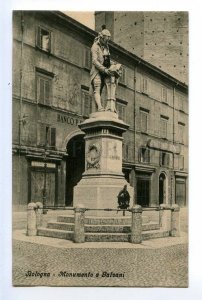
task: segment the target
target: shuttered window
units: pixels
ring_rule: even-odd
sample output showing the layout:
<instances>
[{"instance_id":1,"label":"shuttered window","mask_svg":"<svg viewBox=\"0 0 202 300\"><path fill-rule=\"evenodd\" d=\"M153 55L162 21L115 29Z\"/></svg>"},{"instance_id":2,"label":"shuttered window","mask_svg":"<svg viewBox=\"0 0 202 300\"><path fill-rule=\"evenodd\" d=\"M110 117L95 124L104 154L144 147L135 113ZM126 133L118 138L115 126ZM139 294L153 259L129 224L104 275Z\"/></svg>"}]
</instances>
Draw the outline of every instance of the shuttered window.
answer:
<instances>
[{"instance_id":1,"label":"shuttered window","mask_svg":"<svg viewBox=\"0 0 202 300\"><path fill-rule=\"evenodd\" d=\"M86 117L90 116L89 115L92 111L92 98L89 94L89 91L87 90L82 90L82 115Z\"/></svg>"},{"instance_id":2,"label":"shuttered window","mask_svg":"<svg viewBox=\"0 0 202 300\"><path fill-rule=\"evenodd\" d=\"M52 87L52 77L50 77L41 73L36 72L36 79L37 101L38 103L46 105L51 105Z\"/></svg>"},{"instance_id":3,"label":"shuttered window","mask_svg":"<svg viewBox=\"0 0 202 300\"><path fill-rule=\"evenodd\" d=\"M84 48L83 55L83 67L89 70L91 69L91 56L90 49L86 48Z\"/></svg>"},{"instance_id":4,"label":"shuttered window","mask_svg":"<svg viewBox=\"0 0 202 300\"><path fill-rule=\"evenodd\" d=\"M148 117L149 113L145 111L141 110L140 113L141 130L141 131L147 133L148 131Z\"/></svg>"},{"instance_id":5,"label":"shuttered window","mask_svg":"<svg viewBox=\"0 0 202 300\"><path fill-rule=\"evenodd\" d=\"M168 125L168 118L164 117L161 117L160 120L160 135L162 138L166 138L167 140L167 135L168 131L167 133Z\"/></svg>"},{"instance_id":6,"label":"shuttered window","mask_svg":"<svg viewBox=\"0 0 202 300\"><path fill-rule=\"evenodd\" d=\"M121 83L125 85L126 83L126 70L122 65L121 71L121 75L119 79L119 83Z\"/></svg>"},{"instance_id":7,"label":"shuttered window","mask_svg":"<svg viewBox=\"0 0 202 300\"><path fill-rule=\"evenodd\" d=\"M125 123L126 119L126 110L125 112L126 108L126 105L120 102L119 103L117 99L116 106L116 108L119 118L120 119L124 121Z\"/></svg>"},{"instance_id":8,"label":"shuttered window","mask_svg":"<svg viewBox=\"0 0 202 300\"><path fill-rule=\"evenodd\" d=\"M179 122L178 125L178 139L180 143L184 144L184 140L185 130L185 124Z\"/></svg>"},{"instance_id":9,"label":"shuttered window","mask_svg":"<svg viewBox=\"0 0 202 300\"><path fill-rule=\"evenodd\" d=\"M149 83L148 78L147 78L143 76L142 75L141 82L141 89L142 93L147 94L148 96L149 87Z\"/></svg>"},{"instance_id":10,"label":"shuttered window","mask_svg":"<svg viewBox=\"0 0 202 300\"><path fill-rule=\"evenodd\" d=\"M166 87L162 87L161 92L161 100L166 103L167 103L167 88Z\"/></svg>"},{"instance_id":11,"label":"shuttered window","mask_svg":"<svg viewBox=\"0 0 202 300\"><path fill-rule=\"evenodd\" d=\"M148 148L142 147L139 149L139 162L148 163L150 162L150 150Z\"/></svg>"},{"instance_id":12,"label":"shuttered window","mask_svg":"<svg viewBox=\"0 0 202 300\"><path fill-rule=\"evenodd\" d=\"M49 30L45 29L40 26L37 29L36 46L42 50L48 52L52 51L51 50L51 32Z\"/></svg>"},{"instance_id":13,"label":"shuttered window","mask_svg":"<svg viewBox=\"0 0 202 300\"><path fill-rule=\"evenodd\" d=\"M55 128L43 123L39 123L37 129L37 143L38 145L43 147L55 149L56 145L56 128Z\"/></svg>"},{"instance_id":14,"label":"shuttered window","mask_svg":"<svg viewBox=\"0 0 202 300\"><path fill-rule=\"evenodd\" d=\"M170 154L165 152L160 152L160 166L170 167L169 166L170 162Z\"/></svg>"}]
</instances>

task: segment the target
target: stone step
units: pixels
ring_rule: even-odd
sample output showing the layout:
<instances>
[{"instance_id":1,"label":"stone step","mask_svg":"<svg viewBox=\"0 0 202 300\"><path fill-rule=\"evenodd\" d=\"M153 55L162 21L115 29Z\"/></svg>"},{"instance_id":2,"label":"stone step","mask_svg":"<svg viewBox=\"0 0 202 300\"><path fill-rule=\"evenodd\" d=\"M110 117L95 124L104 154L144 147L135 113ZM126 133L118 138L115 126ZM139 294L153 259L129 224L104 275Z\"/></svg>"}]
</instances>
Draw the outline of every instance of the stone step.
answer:
<instances>
[{"instance_id":1,"label":"stone step","mask_svg":"<svg viewBox=\"0 0 202 300\"><path fill-rule=\"evenodd\" d=\"M102 225L100 224L107 225L130 225L131 223L131 217L96 217L90 216L92 217L85 217L85 224L94 225ZM57 217L57 222L68 223L74 223L74 216L61 215ZM143 223L145 224L149 222L149 218L147 216L143 216Z\"/></svg>"},{"instance_id":2,"label":"stone step","mask_svg":"<svg viewBox=\"0 0 202 300\"><path fill-rule=\"evenodd\" d=\"M142 234L142 240L146 240L160 238L168 237L169 235L169 231L161 230L154 230L150 231L144 231Z\"/></svg>"},{"instance_id":3,"label":"stone step","mask_svg":"<svg viewBox=\"0 0 202 300\"><path fill-rule=\"evenodd\" d=\"M128 233L85 233L85 241L88 242L130 242L130 234ZM169 231L155 230L153 231L146 231L142 233L142 239L145 240L159 238L168 237L169 235Z\"/></svg>"},{"instance_id":4,"label":"stone step","mask_svg":"<svg viewBox=\"0 0 202 300\"><path fill-rule=\"evenodd\" d=\"M88 242L129 242L130 240L130 234L126 233L85 233L85 241Z\"/></svg>"},{"instance_id":5,"label":"stone step","mask_svg":"<svg viewBox=\"0 0 202 300\"><path fill-rule=\"evenodd\" d=\"M93 225L86 224L85 227L85 232L111 232L111 233L115 232L119 232L126 233L130 232L130 225L106 225L107 224L99 225ZM48 228L56 229L60 230L73 231L74 229L74 225L73 223L59 222L48 222L47 227ZM160 229L159 224L153 223L149 222L151 223L145 224L143 224L142 229L144 231L151 230L155 230Z\"/></svg>"},{"instance_id":6,"label":"stone step","mask_svg":"<svg viewBox=\"0 0 202 300\"><path fill-rule=\"evenodd\" d=\"M74 231L74 223L58 222L48 222L47 224L47 228L51 229L55 229L67 231Z\"/></svg>"},{"instance_id":7,"label":"stone step","mask_svg":"<svg viewBox=\"0 0 202 300\"><path fill-rule=\"evenodd\" d=\"M37 233L37 235L41 236L57 238L60 239L73 240L73 232L68 231L64 230L53 229L49 228L38 228Z\"/></svg>"},{"instance_id":8,"label":"stone step","mask_svg":"<svg viewBox=\"0 0 202 300\"><path fill-rule=\"evenodd\" d=\"M87 233L89 232L85 233L85 241L88 242L130 242L130 234L128 233L91 233ZM69 240L73 240L73 232L69 232L64 230L53 229L47 228L39 228L37 233L39 236L43 236L56 238ZM168 237L169 235L169 231L158 230L155 230L151 231L146 231L142 233L142 239L145 240L159 238Z\"/></svg>"}]
</instances>

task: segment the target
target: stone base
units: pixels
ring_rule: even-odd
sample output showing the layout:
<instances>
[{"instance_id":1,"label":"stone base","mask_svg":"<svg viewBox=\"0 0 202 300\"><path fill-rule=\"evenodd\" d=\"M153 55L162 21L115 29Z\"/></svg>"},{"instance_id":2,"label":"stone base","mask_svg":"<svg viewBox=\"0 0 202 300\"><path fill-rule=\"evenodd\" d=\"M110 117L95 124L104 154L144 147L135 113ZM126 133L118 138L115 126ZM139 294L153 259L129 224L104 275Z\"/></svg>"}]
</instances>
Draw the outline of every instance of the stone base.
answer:
<instances>
[{"instance_id":1,"label":"stone base","mask_svg":"<svg viewBox=\"0 0 202 300\"><path fill-rule=\"evenodd\" d=\"M128 183L125 178L120 176L119 178L109 176L101 177L95 176L90 177L83 177L74 189L74 201L73 206L81 205L86 208L96 209L105 208L110 208L117 209L118 205L118 200L117 196L121 189L123 189L124 185L127 185L127 189L130 195L130 208L133 204L133 196L134 192L132 187ZM87 211L85 215L108 216L114 215L118 212L91 211Z\"/></svg>"}]
</instances>

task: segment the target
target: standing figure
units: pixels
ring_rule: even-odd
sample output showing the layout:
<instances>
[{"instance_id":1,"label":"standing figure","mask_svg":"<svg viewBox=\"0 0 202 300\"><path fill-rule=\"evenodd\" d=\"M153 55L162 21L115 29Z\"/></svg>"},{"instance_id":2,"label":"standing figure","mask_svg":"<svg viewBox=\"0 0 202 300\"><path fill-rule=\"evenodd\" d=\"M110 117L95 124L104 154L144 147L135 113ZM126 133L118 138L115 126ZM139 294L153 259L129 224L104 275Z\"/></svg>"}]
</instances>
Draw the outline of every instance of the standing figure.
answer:
<instances>
[{"instance_id":1,"label":"standing figure","mask_svg":"<svg viewBox=\"0 0 202 300\"><path fill-rule=\"evenodd\" d=\"M117 197L118 197L118 208L121 209L128 209L130 201L130 196L128 191L127 190L127 185L124 185L123 189L120 191ZM123 211L123 215L125 216L125 211Z\"/></svg>"},{"instance_id":2,"label":"standing figure","mask_svg":"<svg viewBox=\"0 0 202 300\"><path fill-rule=\"evenodd\" d=\"M119 72L121 65L119 64L115 65L111 65L109 48L108 46L108 42L111 36L110 32L106 28L103 24L102 30L95 39L93 45L91 49L92 59L92 68L90 73L92 88L93 86L94 98L97 105L98 111L105 111L101 103L101 94L105 83L107 87L107 105L106 110L113 111L111 112L116 112L115 103L115 92L116 86L118 82L117 78L120 76Z\"/></svg>"},{"instance_id":3,"label":"standing figure","mask_svg":"<svg viewBox=\"0 0 202 300\"><path fill-rule=\"evenodd\" d=\"M104 111L104 109L101 103L101 96L102 90L105 84L105 80L106 76L110 76L110 73L109 68L111 64L110 63L110 54L108 46L108 42L111 36L110 32L106 29L104 25L102 27L102 31L97 35L99 36L95 38L94 43L91 49L92 59L92 68L90 73L92 88L93 86L94 98L97 105L98 111Z\"/></svg>"}]
</instances>

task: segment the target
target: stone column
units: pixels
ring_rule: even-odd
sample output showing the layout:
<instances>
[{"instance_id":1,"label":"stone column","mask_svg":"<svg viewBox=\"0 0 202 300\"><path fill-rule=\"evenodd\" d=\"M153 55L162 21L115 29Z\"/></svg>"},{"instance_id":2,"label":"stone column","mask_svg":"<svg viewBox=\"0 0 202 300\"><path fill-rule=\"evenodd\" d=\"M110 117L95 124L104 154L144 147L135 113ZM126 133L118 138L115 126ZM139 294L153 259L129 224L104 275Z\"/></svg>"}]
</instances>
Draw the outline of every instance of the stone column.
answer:
<instances>
[{"instance_id":1,"label":"stone column","mask_svg":"<svg viewBox=\"0 0 202 300\"><path fill-rule=\"evenodd\" d=\"M142 207L139 205L135 205L135 206L131 208L132 217L131 230L131 243L138 244L142 242Z\"/></svg>"},{"instance_id":2,"label":"stone column","mask_svg":"<svg viewBox=\"0 0 202 300\"><path fill-rule=\"evenodd\" d=\"M37 234L37 229L36 212L37 207L36 203L31 202L31 203L28 204L27 213L27 235L30 236L36 236Z\"/></svg>"},{"instance_id":3,"label":"stone column","mask_svg":"<svg viewBox=\"0 0 202 300\"><path fill-rule=\"evenodd\" d=\"M180 212L180 208L177 204L173 204L171 208L171 236L176 237L180 236L180 218L179 214Z\"/></svg>"},{"instance_id":4,"label":"stone column","mask_svg":"<svg viewBox=\"0 0 202 300\"><path fill-rule=\"evenodd\" d=\"M170 206L167 204L161 204L160 207L161 211L160 209L160 226L162 230L169 231L170 233L171 227L171 213Z\"/></svg>"},{"instance_id":5,"label":"stone column","mask_svg":"<svg viewBox=\"0 0 202 300\"><path fill-rule=\"evenodd\" d=\"M75 209L75 219L74 236L74 242L77 243L84 243L85 241L85 232L84 228L85 214L85 208L81 207L82 206L77 206Z\"/></svg>"},{"instance_id":6,"label":"stone column","mask_svg":"<svg viewBox=\"0 0 202 300\"><path fill-rule=\"evenodd\" d=\"M40 202L36 202L37 207L36 212L36 218L37 228L42 226L43 218L43 204Z\"/></svg>"}]
</instances>

